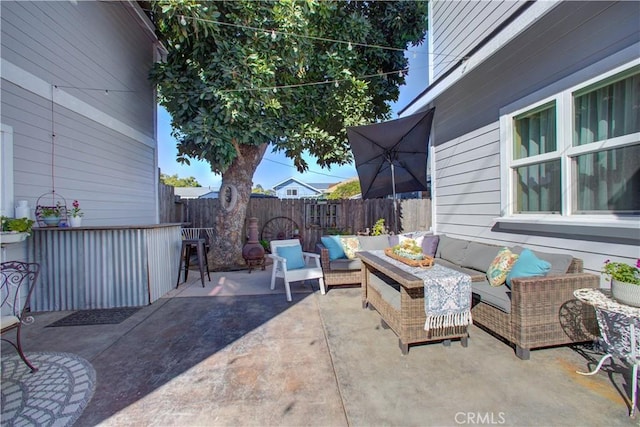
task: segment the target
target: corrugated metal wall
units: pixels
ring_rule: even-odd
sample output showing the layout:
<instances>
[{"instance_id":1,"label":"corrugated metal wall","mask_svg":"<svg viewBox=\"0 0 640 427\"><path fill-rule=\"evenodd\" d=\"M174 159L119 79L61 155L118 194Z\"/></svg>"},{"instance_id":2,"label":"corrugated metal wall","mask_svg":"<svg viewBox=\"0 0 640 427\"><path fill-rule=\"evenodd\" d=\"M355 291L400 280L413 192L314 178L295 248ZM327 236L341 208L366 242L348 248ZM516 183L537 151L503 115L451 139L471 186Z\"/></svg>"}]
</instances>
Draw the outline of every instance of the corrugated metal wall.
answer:
<instances>
[{"instance_id":1,"label":"corrugated metal wall","mask_svg":"<svg viewBox=\"0 0 640 427\"><path fill-rule=\"evenodd\" d=\"M34 230L34 258L42 267L39 283L34 292L32 306L33 311L73 310L147 305L172 289L177 273L180 233L180 226L155 228L103 229L48 229Z\"/></svg>"}]
</instances>

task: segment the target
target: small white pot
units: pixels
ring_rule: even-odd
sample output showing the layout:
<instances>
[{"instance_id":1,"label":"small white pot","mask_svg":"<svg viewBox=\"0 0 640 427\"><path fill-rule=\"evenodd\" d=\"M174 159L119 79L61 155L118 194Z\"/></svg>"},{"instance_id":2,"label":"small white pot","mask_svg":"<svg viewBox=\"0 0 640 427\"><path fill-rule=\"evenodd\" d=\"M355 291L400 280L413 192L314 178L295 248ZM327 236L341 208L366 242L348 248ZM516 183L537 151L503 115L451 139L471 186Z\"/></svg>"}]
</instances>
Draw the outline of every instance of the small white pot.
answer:
<instances>
[{"instance_id":1,"label":"small white pot","mask_svg":"<svg viewBox=\"0 0 640 427\"><path fill-rule=\"evenodd\" d=\"M612 279L611 284L611 290L613 298L622 303L635 307L640 307L640 285L624 282Z\"/></svg>"},{"instance_id":2,"label":"small white pot","mask_svg":"<svg viewBox=\"0 0 640 427\"><path fill-rule=\"evenodd\" d=\"M69 218L69 225L72 227L81 227L82 217L78 216L72 216L70 217Z\"/></svg>"}]
</instances>

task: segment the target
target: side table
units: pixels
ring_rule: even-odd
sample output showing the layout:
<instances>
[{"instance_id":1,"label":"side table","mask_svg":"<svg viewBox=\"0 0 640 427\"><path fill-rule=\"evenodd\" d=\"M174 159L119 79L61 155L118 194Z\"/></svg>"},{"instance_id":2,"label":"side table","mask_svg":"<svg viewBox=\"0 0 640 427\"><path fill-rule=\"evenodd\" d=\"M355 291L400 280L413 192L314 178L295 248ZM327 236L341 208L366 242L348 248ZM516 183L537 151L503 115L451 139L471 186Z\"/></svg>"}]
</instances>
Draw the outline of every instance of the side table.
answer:
<instances>
[{"instance_id":1,"label":"side table","mask_svg":"<svg viewBox=\"0 0 640 427\"><path fill-rule=\"evenodd\" d=\"M583 375L593 375L598 372L606 359L617 357L632 366L631 390L632 396L629 414L630 418L635 415L637 396L638 367L640 366L640 308L629 306L613 299L609 290L603 289L579 289L573 292L577 299L594 307L601 335L601 343L606 353L601 359L594 370L588 373L578 372Z\"/></svg>"}]
</instances>

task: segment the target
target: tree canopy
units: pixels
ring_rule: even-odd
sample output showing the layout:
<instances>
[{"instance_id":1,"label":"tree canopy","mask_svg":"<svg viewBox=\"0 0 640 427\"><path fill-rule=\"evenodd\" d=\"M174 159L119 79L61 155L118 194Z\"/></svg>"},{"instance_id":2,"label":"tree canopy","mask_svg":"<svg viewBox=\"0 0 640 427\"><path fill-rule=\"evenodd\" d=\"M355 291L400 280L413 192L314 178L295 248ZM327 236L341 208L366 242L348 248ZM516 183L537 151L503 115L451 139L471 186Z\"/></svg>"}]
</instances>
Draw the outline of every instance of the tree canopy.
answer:
<instances>
[{"instance_id":1,"label":"tree canopy","mask_svg":"<svg viewBox=\"0 0 640 427\"><path fill-rule=\"evenodd\" d=\"M346 199L361 193L361 189L359 180L355 179L343 183L339 185L329 194L327 198L332 200L337 199Z\"/></svg>"},{"instance_id":2,"label":"tree canopy","mask_svg":"<svg viewBox=\"0 0 640 427\"><path fill-rule=\"evenodd\" d=\"M172 117L172 133L178 142L178 161L188 164L190 159L206 160L211 166L212 171L222 175L219 203L213 222L216 230L210 260L215 267L243 263L242 254L244 223L255 171L269 145L276 151L283 151L301 173L309 169L304 155L309 154L323 167L347 164L352 160L345 127L366 124L390 118L389 101L398 100L399 86L404 82L408 62L403 52L413 44L423 43L426 31L427 3L416 1L324 1L317 0L225 1L162 0L150 3L151 13L160 37L168 51L166 61L155 64L149 76L158 85L160 102Z\"/></svg>"},{"instance_id":3,"label":"tree canopy","mask_svg":"<svg viewBox=\"0 0 640 427\"><path fill-rule=\"evenodd\" d=\"M168 49L167 62L156 64L150 76L159 86L160 101L171 114L174 134L178 141L178 161L188 163L190 158L209 161L214 172L224 173L239 153L239 144L256 145L271 143L275 150L283 150L301 172L309 168L302 155L306 151L316 158L320 166L342 165L352 161L345 130L346 126L366 124L391 117L388 102L397 100L399 85L403 84L407 66L404 50L411 45L423 42L426 29L427 3L411 1L398 2L330 1L237 1L203 2L173 0L152 2L153 15L160 34Z\"/></svg>"},{"instance_id":4,"label":"tree canopy","mask_svg":"<svg viewBox=\"0 0 640 427\"><path fill-rule=\"evenodd\" d=\"M177 174L171 175L161 174L160 175L160 181L166 185L169 185L175 187L202 187L198 182L195 177L191 176L187 178L179 178Z\"/></svg>"}]
</instances>

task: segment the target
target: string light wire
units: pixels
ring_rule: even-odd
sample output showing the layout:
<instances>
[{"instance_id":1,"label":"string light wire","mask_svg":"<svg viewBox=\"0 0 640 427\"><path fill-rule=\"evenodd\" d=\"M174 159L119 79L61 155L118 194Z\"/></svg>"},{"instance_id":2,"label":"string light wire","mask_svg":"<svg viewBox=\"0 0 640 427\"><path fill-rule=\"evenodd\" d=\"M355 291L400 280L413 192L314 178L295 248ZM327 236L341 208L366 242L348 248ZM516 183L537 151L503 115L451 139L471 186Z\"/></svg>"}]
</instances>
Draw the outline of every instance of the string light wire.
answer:
<instances>
[{"instance_id":1,"label":"string light wire","mask_svg":"<svg viewBox=\"0 0 640 427\"><path fill-rule=\"evenodd\" d=\"M344 44L348 46L348 50L352 50L353 46L357 46L367 48L371 48L395 51L404 52L410 52L416 54L425 54L425 52L411 50L411 49L398 48L387 46L354 42L317 36L286 32L278 29L267 29L240 24L219 21L196 17L185 17L193 21L197 21L238 28L246 29L265 33L271 35L271 38L275 40L275 35L281 35L299 38L305 38L313 40Z\"/></svg>"}]
</instances>

